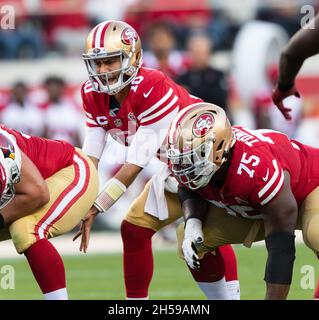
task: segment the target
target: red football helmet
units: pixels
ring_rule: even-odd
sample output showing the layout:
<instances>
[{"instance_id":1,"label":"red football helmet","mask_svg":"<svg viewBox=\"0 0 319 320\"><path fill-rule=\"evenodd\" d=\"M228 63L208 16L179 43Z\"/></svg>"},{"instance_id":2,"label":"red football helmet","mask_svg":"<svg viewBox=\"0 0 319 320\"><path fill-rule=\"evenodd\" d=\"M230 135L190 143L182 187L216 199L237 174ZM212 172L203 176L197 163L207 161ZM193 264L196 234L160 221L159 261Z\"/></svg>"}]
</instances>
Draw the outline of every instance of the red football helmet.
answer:
<instances>
[{"instance_id":1,"label":"red football helmet","mask_svg":"<svg viewBox=\"0 0 319 320\"><path fill-rule=\"evenodd\" d=\"M0 209L6 206L12 199L15 194L14 184L18 183L20 181L21 161L21 153L15 141L15 138L3 130L0 130Z\"/></svg>"}]
</instances>

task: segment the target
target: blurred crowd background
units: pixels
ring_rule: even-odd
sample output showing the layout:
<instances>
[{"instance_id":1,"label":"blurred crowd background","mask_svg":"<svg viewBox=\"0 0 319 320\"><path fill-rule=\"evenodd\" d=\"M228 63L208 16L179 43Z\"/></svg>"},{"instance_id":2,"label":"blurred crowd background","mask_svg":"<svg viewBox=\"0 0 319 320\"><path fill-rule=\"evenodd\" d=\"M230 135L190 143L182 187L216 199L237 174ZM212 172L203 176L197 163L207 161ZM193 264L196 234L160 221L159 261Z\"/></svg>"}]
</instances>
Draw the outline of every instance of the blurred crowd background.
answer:
<instances>
[{"instance_id":1,"label":"blurred crowd background","mask_svg":"<svg viewBox=\"0 0 319 320\"><path fill-rule=\"evenodd\" d=\"M271 92L278 73L278 60L280 52L290 38L301 26L302 19L309 13L319 12L319 1L286 0L105 0L0 0L0 9L9 4L15 8L15 29L0 29L0 121L6 125L27 133L55 139L65 139L77 146L82 146L85 128L80 95L80 86L87 78L86 70L81 58L87 34L92 27L105 20L116 19L126 21L134 27L141 37L144 51L144 66L161 70L188 89L192 93L208 102L215 103L225 108L234 125L242 125L252 128L266 128L283 131L291 137L314 146L319 146L319 57L313 57L305 63L298 78L297 85L302 95L301 100L291 96L285 103L293 108L293 121L287 122L271 102ZM145 183L156 169L158 164L155 159L140 175L127 194L110 210L114 213L100 218L102 224L117 228L130 202L139 194ZM117 170L125 158L125 148L111 140L104 154L100 170L102 184ZM108 158L108 154L117 155Z\"/></svg>"}]
</instances>

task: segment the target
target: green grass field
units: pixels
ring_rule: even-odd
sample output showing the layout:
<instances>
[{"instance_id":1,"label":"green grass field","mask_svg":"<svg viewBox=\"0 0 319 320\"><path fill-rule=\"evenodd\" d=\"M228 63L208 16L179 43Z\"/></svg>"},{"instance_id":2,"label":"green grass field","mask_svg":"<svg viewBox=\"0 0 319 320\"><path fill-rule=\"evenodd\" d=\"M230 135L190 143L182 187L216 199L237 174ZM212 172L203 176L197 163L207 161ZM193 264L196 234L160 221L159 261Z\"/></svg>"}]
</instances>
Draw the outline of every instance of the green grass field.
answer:
<instances>
[{"instance_id":1,"label":"green grass field","mask_svg":"<svg viewBox=\"0 0 319 320\"><path fill-rule=\"evenodd\" d=\"M121 254L93 255L87 255L65 256L64 259L66 268L69 293L70 299L124 299L124 286L122 276L122 265ZM155 260L155 268L154 275L150 290L150 299L204 299L204 296L193 281L183 262L176 255L174 251L157 251L154 256ZM256 246L250 249L239 246L235 246L238 259L239 277L241 284L241 299L263 299L265 285L263 279L264 268L266 256L265 248L261 246ZM42 299L42 295L24 259L12 259L0 260L0 270L3 265L12 265L15 269L15 289L4 290L0 288L0 299ZM302 289L300 283L303 276L301 269L303 265L310 265L317 269L318 262L313 253L303 245L298 245L294 271L293 283L290 292L289 299L311 299L313 290ZM0 280L4 275L0 273ZM315 277L319 276L316 270Z\"/></svg>"}]
</instances>

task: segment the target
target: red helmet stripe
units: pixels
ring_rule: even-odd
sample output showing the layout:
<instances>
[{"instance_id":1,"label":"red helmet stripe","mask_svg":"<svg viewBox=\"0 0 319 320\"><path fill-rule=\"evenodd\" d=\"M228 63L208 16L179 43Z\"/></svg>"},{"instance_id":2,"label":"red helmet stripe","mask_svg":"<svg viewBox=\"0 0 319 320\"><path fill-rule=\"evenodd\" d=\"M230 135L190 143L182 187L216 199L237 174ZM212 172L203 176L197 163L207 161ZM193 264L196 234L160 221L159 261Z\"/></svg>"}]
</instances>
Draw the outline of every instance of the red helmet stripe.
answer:
<instances>
[{"instance_id":1,"label":"red helmet stripe","mask_svg":"<svg viewBox=\"0 0 319 320\"><path fill-rule=\"evenodd\" d=\"M103 28L101 33L100 42L100 47L104 47L104 39L105 33L110 23L109 21Z\"/></svg>"},{"instance_id":2,"label":"red helmet stripe","mask_svg":"<svg viewBox=\"0 0 319 320\"><path fill-rule=\"evenodd\" d=\"M104 38L105 32L108 26L111 22L112 21L108 21L100 23L94 30L92 48L100 48L103 46L104 46ZM101 42L103 42L103 45L102 44ZM103 41L101 41L102 39Z\"/></svg>"}]
</instances>

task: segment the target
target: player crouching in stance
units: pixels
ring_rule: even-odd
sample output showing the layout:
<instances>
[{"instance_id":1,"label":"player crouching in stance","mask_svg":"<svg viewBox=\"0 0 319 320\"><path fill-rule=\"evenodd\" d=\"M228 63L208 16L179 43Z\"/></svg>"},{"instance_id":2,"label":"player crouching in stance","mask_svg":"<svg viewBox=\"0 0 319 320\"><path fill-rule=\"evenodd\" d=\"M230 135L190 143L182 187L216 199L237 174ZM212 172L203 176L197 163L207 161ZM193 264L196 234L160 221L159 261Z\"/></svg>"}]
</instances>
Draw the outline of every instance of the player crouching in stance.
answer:
<instances>
[{"instance_id":1,"label":"player crouching in stance","mask_svg":"<svg viewBox=\"0 0 319 320\"><path fill-rule=\"evenodd\" d=\"M267 284L266 299L286 299L289 291L292 275L295 256L294 229L302 229L304 243L318 255L319 249L319 186L319 149L312 148L297 141L291 140L284 134L269 130L251 130L241 127L231 126L223 110L214 104L198 103L188 110L179 112L172 124L168 135L169 143L168 153L171 171L179 182L179 196L182 204L185 220L185 230L182 225L178 227L179 248L190 268L201 270L212 251L222 245L242 243L248 245L255 241L265 239L268 256L264 278Z\"/></svg>"},{"instance_id":2,"label":"player crouching in stance","mask_svg":"<svg viewBox=\"0 0 319 320\"><path fill-rule=\"evenodd\" d=\"M96 170L90 159L80 150L75 148L67 142L55 140L50 140L25 135L1 125L0 130L0 216L0 242L11 238L19 254L23 253L26 257L36 280L44 295L45 299L60 300L68 298L66 287L64 264L59 254L48 239L68 232L78 224L95 200L98 190L98 178Z\"/></svg>"}]
</instances>

